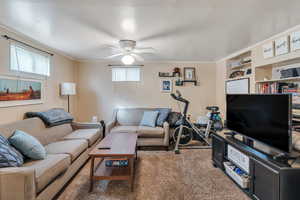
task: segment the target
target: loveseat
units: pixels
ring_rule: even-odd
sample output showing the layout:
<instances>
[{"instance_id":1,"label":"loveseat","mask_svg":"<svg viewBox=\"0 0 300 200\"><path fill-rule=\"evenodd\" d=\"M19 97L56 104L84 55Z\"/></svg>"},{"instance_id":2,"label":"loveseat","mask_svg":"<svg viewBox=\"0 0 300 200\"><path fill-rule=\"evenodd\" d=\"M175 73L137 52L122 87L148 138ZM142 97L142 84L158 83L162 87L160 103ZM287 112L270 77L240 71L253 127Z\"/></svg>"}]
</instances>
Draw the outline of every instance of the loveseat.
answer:
<instances>
[{"instance_id":1,"label":"loveseat","mask_svg":"<svg viewBox=\"0 0 300 200\"><path fill-rule=\"evenodd\" d=\"M48 200L53 198L72 177L87 160L89 151L102 139L102 128L100 124L84 123L79 123L65 124L47 128L43 122L38 118L30 118L1 126L0 127L0 134L7 138L11 137L16 129L23 131L37 138L41 144L45 147L47 154L46 158L43 160L25 160L24 164L20 167L12 167L0 168L0 200Z\"/></svg>"},{"instance_id":2,"label":"loveseat","mask_svg":"<svg viewBox=\"0 0 300 200\"><path fill-rule=\"evenodd\" d=\"M113 119L112 121L106 124L106 134L113 133L131 133L138 134L138 138L137 145L139 147L156 147L158 146L168 148L169 144L169 125L167 121L164 122L162 127L158 126L154 127L140 126L140 123L143 117L144 111L157 111L159 108L122 108L114 110Z\"/></svg>"}]
</instances>

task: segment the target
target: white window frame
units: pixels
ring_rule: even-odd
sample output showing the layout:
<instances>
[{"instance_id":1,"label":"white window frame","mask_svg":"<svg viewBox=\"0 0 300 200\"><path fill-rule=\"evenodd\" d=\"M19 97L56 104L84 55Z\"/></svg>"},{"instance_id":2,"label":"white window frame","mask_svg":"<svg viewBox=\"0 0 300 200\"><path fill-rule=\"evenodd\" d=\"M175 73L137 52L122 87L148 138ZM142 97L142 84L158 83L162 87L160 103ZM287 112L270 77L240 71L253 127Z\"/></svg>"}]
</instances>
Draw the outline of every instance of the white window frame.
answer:
<instances>
[{"instance_id":1,"label":"white window frame","mask_svg":"<svg viewBox=\"0 0 300 200\"><path fill-rule=\"evenodd\" d=\"M49 77L51 73L52 60L51 55L30 47L22 44L18 42L11 41L9 44L9 67L10 71L19 73L30 74L43 77ZM35 54L40 54L38 55L44 56L49 58L49 63L48 74L44 74L35 72L34 68L37 66L33 65L33 69L32 72L26 71L19 68L19 65L18 68L20 69L15 69L12 65L12 46L17 46L24 49L25 50L31 52ZM33 59L33 63L35 60L36 59Z\"/></svg>"},{"instance_id":2,"label":"white window frame","mask_svg":"<svg viewBox=\"0 0 300 200\"><path fill-rule=\"evenodd\" d=\"M112 82L116 83L120 82L119 83L129 82L127 83L135 83L133 82L137 83L142 81L141 80L142 70L140 66L129 66L131 67L123 66L115 66L111 68L111 76L112 76L111 78ZM128 80L126 77L125 80L114 80L113 77L113 69L138 69L139 71L139 80Z\"/></svg>"}]
</instances>

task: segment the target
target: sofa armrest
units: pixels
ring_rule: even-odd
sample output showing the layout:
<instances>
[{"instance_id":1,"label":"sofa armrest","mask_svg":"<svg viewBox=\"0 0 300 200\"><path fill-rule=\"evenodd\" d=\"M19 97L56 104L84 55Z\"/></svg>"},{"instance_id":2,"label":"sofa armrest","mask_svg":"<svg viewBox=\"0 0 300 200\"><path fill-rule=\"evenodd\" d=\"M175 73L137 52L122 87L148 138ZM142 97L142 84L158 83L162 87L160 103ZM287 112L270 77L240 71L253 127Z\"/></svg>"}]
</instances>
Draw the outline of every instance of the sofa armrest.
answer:
<instances>
[{"instance_id":1,"label":"sofa armrest","mask_svg":"<svg viewBox=\"0 0 300 200\"><path fill-rule=\"evenodd\" d=\"M108 135L110 133L111 129L115 127L116 125L116 121L111 121L107 123L106 126L106 131L105 129L106 133L104 134Z\"/></svg>"},{"instance_id":2,"label":"sofa armrest","mask_svg":"<svg viewBox=\"0 0 300 200\"><path fill-rule=\"evenodd\" d=\"M163 124L164 134L164 144L165 146L169 146L170 132L169 123L168 122L164 122Z\"/></svg>"},{"instance_id":3,"label":"sofa armrest","mask_svg":"<svg viewBox=\"0 0 300 200\"><path fill-rule=\"evenodd\" d=\"M99 123L89 122L72 122L72 125L71 123L73 130L82 129L101 129L102 127L103 126Z\"/></svg>"},{"instance_id":4,"label":"sofa armrest","mask_svg":"<svg viewBox=\"0 0 300 200\"><path fill-rule=\"evenodd\" d=\"M34 200L36 196L35 179L35 175L34 169L32 169L24 167L11 167L7 168L1 168L0 171L0 199L3 200Z\"/></svg>"}]
</instances>

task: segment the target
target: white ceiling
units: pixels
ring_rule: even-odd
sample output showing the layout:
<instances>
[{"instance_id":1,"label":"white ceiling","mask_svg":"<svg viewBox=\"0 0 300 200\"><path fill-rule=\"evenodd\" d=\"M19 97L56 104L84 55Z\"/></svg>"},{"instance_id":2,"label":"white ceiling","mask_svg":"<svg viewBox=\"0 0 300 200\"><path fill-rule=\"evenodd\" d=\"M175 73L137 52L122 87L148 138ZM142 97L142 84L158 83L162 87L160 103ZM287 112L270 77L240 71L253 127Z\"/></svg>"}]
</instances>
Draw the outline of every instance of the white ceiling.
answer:
<instances>
[{"instance_id":1,"label":"white ceiling","mask_svg":"<svg viewBox=\"0 0 300 200\"><path fill-rule=\"evenodd\" d=\"M110 50L103 48L105 44L116 44L119 39L130 39L137 40L137 46L151 46L157 50L157 54L145 56L146 61L213 61L226 56L232 53L276 34L294 26L300 24L300 0L294 0L166 0L0 0L0 23L31 38L60 51L76 59L100 59L111 54Z\"/></svg>"}]
</instances>

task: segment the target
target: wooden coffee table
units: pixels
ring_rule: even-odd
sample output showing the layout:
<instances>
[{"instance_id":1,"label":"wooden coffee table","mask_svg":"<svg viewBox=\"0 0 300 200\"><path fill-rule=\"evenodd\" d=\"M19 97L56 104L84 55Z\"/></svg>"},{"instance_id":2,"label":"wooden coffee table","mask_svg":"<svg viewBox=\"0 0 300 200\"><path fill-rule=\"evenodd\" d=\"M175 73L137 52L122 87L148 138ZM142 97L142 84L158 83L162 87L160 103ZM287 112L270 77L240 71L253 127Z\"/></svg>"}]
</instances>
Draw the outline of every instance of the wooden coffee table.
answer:
<instances>
[{"instance_id":1,"label":"wooden coffee table","mask_svg":"<svg viewBox=\"0 0 300 200\"><path fill-rule=\"evenodd\" d=\"M93 184L94 180L128 180L130 184L131 190L133 192L133 188L135 165L135 161L137 158L137 150L136 146L137 140L137 134L121 133L111 133L104 138L89 154L91 159L90 178L90 193L93 189ZM105 167L105 159L109 158L114 159L128 159L129 162L127 167ZM99 162L95 165L95 160L99 158Z\"/></svg>"}]
</instances>

